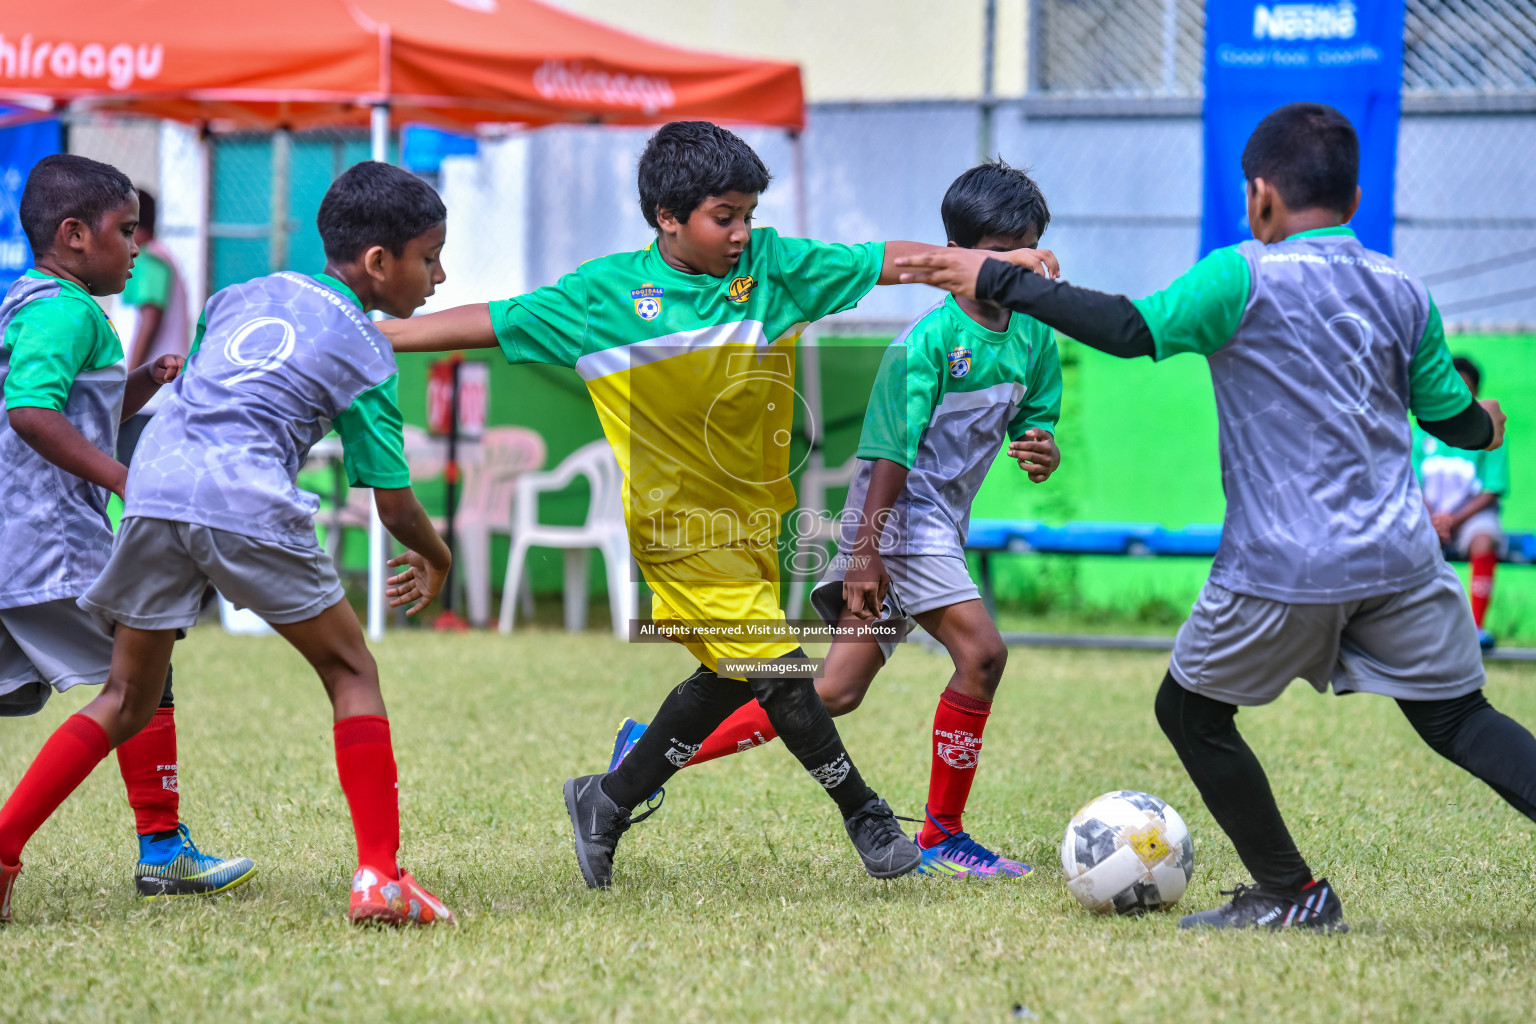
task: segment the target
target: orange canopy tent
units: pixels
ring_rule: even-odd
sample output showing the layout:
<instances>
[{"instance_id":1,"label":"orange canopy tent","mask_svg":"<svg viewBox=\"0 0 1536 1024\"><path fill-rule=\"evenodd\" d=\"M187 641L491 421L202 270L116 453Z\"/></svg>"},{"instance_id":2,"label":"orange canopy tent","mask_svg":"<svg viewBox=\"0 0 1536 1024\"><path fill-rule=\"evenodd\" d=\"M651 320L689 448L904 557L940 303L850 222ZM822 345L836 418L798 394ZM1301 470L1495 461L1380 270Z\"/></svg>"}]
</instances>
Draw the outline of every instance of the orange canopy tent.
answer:
<instances>
[{"instance_id":1,"label":"orange canopy tent","mask_svg":"<svg viewBox=\"0 0 1536 1024\"><path fill-rule=\"evenodd\" d=\"M204 124L214 129L285 129L353 123L371 125L373 159L386 159L389 124L414 121L464 129L488 122L648 124L683 119L705 119L799 130L804 124L803 94L797 65L710 55L650 41L530 0L258 0L254 3L193 4L185 0L46 0L23 6L13 2L0 18L0 100L25 108L0 123L53 114L59 109L143 115ZM383 530L376 513L371 516L368 628L375 640L384 634Z\"/></svg>"},{"instance_id":2,"label":"orange canopy tent","mask_svg":"<svg viewBox=\"0 0 1536 1024\"><path fill-rule=\"evenodd\" d=\"M248 4L189 4L184 0L59 0L11 7L0 20L0 100L37 108L66 103L78 109L139 114L232 127L300 127L369 122L371 110L387 106L394 119L463 128L486 122L643 124L694 118L798 129L804 124L804 104L797 65L710 55L647 40L530 0L264 0Z\"/></svg>"}]
</instances>

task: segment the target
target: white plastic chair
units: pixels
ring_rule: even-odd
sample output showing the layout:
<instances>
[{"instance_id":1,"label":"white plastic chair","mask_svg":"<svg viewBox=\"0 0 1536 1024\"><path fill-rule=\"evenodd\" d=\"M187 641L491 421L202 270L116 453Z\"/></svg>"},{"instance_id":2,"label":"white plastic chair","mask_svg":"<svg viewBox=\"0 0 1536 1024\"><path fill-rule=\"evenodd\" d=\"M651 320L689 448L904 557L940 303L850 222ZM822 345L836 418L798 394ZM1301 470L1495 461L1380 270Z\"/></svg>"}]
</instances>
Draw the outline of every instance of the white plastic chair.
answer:
<instances>
[{"instance_id":1,"label":"white plastic chair","mask_svg":"<svg viewBox=\"0 0 1536 1024\"><path fill-rule=\"evenodd\" d=\"M439 447L422 428L407 424L403 428L404 448L410 475L413 484L443 476L447 460L440 452ZM337 518L343 529L369 529L371 489L354 487L349 489L346 500Z\"/></svg>"},{"instance_id":2,"label":"white plastic chair","mask_svg":"<svg viewBox=\"0 0 1536 1024\"><path fill-rule=\"evenodd\" d=\"M824 568L829 560L829 548L835 548L839 532L838 510L827 508L827 491L832 488L849 486L857 472L858 458L852 457L839 467L825 468L821 451L813 451L808 455L806 467L797 484L798 510L792 522L795 540L794 551L789 561L791 578L785 613L787 618L796 619L801 616L809 590L819 576L821 569L806 572L796 571L799 566L809 566L813 561ZM810 554L811 549L819 553L814 558Z\"/></svg>"},{"instance_id":3,"label":"white plastic chair","mask_svg":"<svg viewBox=\"0 0 1536 1024\"><path fill-rule=\"evenodd\" d=\"M480 458L463 466L463 484L455 518L455 577L462 582L470 624L481 627L488 623L491 604L491 541L493 534L514 535L514 491L519 478L542 467L546 458L546 443L536 431L519 427L487 428L479 442ZM518 596L524 616L534 614L532 592L524 576Z\"/></svg>"},{"instance_id":4,"label":"white plastic chair","mask_svg":"<svg viewBox=\"0 0 1536 1024\"><path fill-rule=\"evenodd\" d=\"M564 548L564 618L567 631L576 632L586 629L588 552L594 548L602 552L606 569L613 633L625 639L638 604L638 585L635 579L622 506L622 474L607 441L595 441L576 450L551 471L522 474L515 482L511 542L499 620L500 632L509 633L513 628L515 603L521 587L528 550L535 546ZM538 501L542 493L562 490L579 475L586 477L592 493L585 524L578 526L558 526L538 523Z\"/></svg>"}]
</instances>

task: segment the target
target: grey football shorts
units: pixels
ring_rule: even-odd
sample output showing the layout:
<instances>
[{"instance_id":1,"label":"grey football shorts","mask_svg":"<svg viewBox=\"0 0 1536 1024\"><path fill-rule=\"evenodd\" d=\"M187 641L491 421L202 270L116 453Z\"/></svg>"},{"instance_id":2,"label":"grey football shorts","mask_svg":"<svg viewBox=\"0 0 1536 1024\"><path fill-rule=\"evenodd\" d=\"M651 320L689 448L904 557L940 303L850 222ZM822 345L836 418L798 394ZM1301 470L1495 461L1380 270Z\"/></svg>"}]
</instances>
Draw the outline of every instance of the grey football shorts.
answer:
<instances>
[{"instance_id":1,"label":"grey football shorts","mask_svg":"<svg viewBox=\"0 0 1536 1024\"><path fill-rule=\"evenodd\" d=\"M78 603L107 622L148 630L188 627L196 623L205 586L210 583L237 608L249 608L270 623L280 625L311 619L345 597L331 558L314 541L307 545L274 542L195 524L144 517L123 519L106 567Z\"/></svg>"},{"instance_id":2,"label":"grey football shorts","mask_svg":"<svg viewBox=\"0 0 1536 1024\"><path fill-rule=\"evenodd\" d=\"M112 636L99 620L78 606L74 598L64 598L32 605L0 609L0 716L20 716L38 713L55 690L61 692L77 685L101 685L107 680L112 656Z\"/></svg>"},{"instance_id":3,"label":"grey football shorts","mask_svg":"<svg viewBox=\"0 0 1536 1024\"><path fill-rule=\"evenodd\" d=\"M963 556L940 554L910 554L882 556L891 583L882 610L881 621L899 620L966 601L980 599L980 592L971 577ZM811 595L811 603L822 619L830 624L838 622L845 612L842 586L850 558L839 551ZM888 661L896 648L896 640L878 640L883 658Z\"/></svg>"},{"instance_id":4,"label":"grey football shorts","mask_svg":"<svg viewBox=\"0 0 1536 1024\"><path fill-rule=\"evenodd\" d=\"M1366 692L1407 700L1439 700L1459 697L1483 687L1485 679L1477 633L1458 576L1445 564L1428 582L1398 593L1341 603L1294 604L1234 593L1208 581L1176 639L1168 671L1185 689L1231 704L1251 706L1273 702L1296 677L1304 679L1320 692Z\"/></svg>"}]
</instances>

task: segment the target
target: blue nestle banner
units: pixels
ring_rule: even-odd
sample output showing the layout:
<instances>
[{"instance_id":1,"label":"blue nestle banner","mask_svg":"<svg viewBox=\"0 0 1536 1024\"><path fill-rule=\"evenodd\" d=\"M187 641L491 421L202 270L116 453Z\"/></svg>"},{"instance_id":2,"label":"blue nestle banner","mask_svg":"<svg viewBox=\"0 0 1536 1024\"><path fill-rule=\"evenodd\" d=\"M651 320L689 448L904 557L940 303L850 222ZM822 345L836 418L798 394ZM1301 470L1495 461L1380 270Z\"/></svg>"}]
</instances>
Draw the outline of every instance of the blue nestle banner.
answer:
<instances>
[{"instance_id":1,"label":"blue nestle banner","mask_svg":"<svg viewBox=\"0 0 1536 1024\"><path fill-rule=\"evenodd\" d=\"M1240 157L1247 139L1260 120L1271 110L1294 101L1317 101L1336 107L1352 121L1361 139L1360 180L1362 203L1351 225L1367 247L1390 254L1392 243L1394 182L1400 105L1404 0L1366 0L1331 3L1256 3L1251 0L1209 0L1206 7L1206 56L1204 122L1204 199L1201 253L1249 239Z\"/></svg>"},{"instance_id":2,"label":"blue nestle banner","mask_svg":"<svg viewBox=\"0 0 1536 1024\"><path fill-rule=\"evenodd\" d=\"M32 265L32 255L20 223L19 208L27 176L38 160L59 151L60 129L58 122L51 119L0 129L0 292L6 289Z\"/></svg>"}]
</instances>

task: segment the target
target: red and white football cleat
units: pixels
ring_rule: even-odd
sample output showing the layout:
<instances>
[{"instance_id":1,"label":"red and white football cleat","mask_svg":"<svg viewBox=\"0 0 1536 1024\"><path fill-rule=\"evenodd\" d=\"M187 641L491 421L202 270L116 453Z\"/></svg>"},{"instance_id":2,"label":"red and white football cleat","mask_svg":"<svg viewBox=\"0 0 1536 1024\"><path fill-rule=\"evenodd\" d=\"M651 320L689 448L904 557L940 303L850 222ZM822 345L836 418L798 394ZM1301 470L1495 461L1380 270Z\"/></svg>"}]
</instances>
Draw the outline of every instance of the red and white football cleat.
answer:
<instances>
[{"instance_id":1,"label":"red and white football cleat","mask_svg":"<svg viewBox=\"0 0 1536 1024\"><path fill-rule=\"evenodd\" d=\"M380 871L365 865L359 867L354 876L348 918L353 923L375 923L396 926L414 925L423 926L436 923L450 924L455 922L450 911L407 872L401 872L398 878L391 878Z\"/></svg>"}]
</instances>

